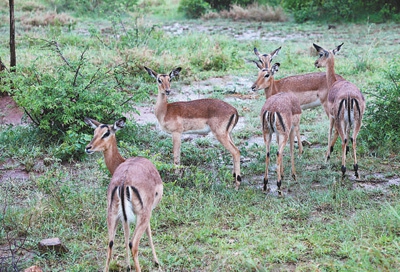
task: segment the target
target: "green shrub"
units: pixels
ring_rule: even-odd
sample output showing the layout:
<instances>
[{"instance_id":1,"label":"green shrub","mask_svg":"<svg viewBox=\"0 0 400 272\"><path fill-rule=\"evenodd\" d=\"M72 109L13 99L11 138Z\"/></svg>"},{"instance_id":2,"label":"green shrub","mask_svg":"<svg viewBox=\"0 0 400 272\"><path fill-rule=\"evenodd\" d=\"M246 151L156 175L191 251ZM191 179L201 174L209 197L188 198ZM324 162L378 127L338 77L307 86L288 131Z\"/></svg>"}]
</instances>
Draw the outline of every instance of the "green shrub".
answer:
<instances>
[{"instance_id":1,"label":"green shrub","mask_svg":"<svg viewBox=\"0 0 400 272\"><path fill-rule=\"evenodd\" d=\"M292 13L296 22L303 22L309 20L319 20L340 22L347 21L369 20L372 22L384 22L388 20L398 20L400 11L400 6L398 1L392 0L388 1L378 0L367 0L369 1L359 0L350 1L342 0L337 1L330 0L326 1L306 0L283 0L282 5Z\"/></svg>"},{"instance_id":2,"label":"green shrub","mask_svg":"<svg viewBox=\"0 0 400 272\"><path fill-rule=\"evenodd\" d=\"M125 113L132 110L130 102L135 97L126 92L125 74L122 67L113 67L109 68L96 66L84 57L85 50L79 60L66 62L52 67L54 69L38 68L35 62L26 67L18 67L17 72L8 74L10 78L9 82L8 91L13 95L14 99L19 106L23 107L33 124L39 127L41 131L49 137L63 142L57 152L62 159L66 159L70 155L80 155L88 139L81 135L82 132L89 131L83 121L84 116L89 116L103 122L112 122ZM135 92L135 96L143 96L142 92Z\"/></svg>"},{"instance_id":3,"label":"green shrub","mask_svg":"<svg viewBox=\"0 0 400 272\"><path fill-rule=\"evenodd\" d=\"M389 150L397 154L400 150L400 124L398 120L400 113L400 88L399 84L400 80L400 58L396 58L398 59L393 61L381 82L377 86L369 102L368 100L363 122L364 126L360 132L360 134L363 140L368 143L369 148L375 151L379 154L386 154Z\"/></svg>"},{"instance_id":4,"label":"green shrub","mask_svg":"<svg viewBox=\"0 0 400 272\"><path fill-rule=\"evenodd\" d=\"M210 4L203 0L181 0L178 10L179 12L183 12L188 18L198 18L202 15L204 14L211 9L211 8Z\"/></svg>"},{"instance_id":5,"label":"green shrub","mask_svg":"<svg viewBox=\"0 0 400 272\"><path fill-rule=\"evenodd\" d=\"M204 0L208 3L209 3L212 8L218 10L218 11L225 10L229 10L232 4L234 4L243 7L258 1L252 0Z\"/></svg>"}]
</instances>

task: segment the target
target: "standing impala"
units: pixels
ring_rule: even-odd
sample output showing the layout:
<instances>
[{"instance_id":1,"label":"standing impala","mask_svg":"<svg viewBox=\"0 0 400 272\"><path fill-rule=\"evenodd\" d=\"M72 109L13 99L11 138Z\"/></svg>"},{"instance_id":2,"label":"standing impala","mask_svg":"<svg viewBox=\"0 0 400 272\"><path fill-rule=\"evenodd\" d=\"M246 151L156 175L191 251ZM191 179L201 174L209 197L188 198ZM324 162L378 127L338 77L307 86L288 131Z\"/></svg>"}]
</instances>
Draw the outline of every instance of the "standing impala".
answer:
<instances>
[{"instance_id":1,"label":"standing impala","mask_svg":"<svg viewBox=\"0 0 400 272\"><path fill-rule=\"evenodd\" d=\"M326 67L327 71L327 84L329 88L328 104L330 125L329 124L328 143L328 149L326 157L328 161L339 134L342 141L342 164L341 169L343 178L346 171L346 155L348 140L352 141L353 154L354 158L354 167L355 175L358 179L358 167L356 153L356 139L360 129L365 108L365 99L360 90L353 84L345 80L339 80L335 77L334 62L334 56L341 48L343 43L331 51L326 50L315 44L313 45L319 54L319 58L315 62L315 68ZM335 129L335 133L331 141L333 127ZM350 137L350 131L352 127L353 129L352 137Z\"/></svg>"},{"instance_id":2,"label":"standing impala","mask_svg":"<svg viewBox=\"0 0 400 272\"><path fill-rule=\"evenodd\" d=\"M116 131L124 127L126 119L122 118L118 120L112 125L102 124L90 118L85 118L84 122L94 128L94 136L90 143L86 146L86 153L91 154L97 151L103 152L107 167L112 175L112 178L107 191L107 221L109 241L106 264L104 271L107 272L109 268L118 220L122 220L125 239L126 257L127 268L130 272L130 260L129 253L130 249L133 256L136 271L141 271L138 259L138 252L139 242L145 230L149 238L149 242L153 253L154 262L158 265L158 261L153 243L151 234L150 221L152 211L161 200L163 193L163 186L161 178L156 168L148 159L140 157L132 157L128 159L124 159L118 151L115 134ZM132 239L129 243L129 223L136 221L136 225Z\"/></svg>"},{"instance_id":3,"label":"standing impala","mask_svg":"<svg viewBox=\"0 0 400 272\"><path fill-rule=\"evenodd\" d=\"M257 81L253 84L252 89L254 91L264 88L264 89L275 90L275 91L274 95L269 93L269 94L266 101L268 102L276 93L277 94L281 92L280 90L279 81L274 79L274 75L278 70L280 65L279 63L275 63L272 67L268 68L262 68L259 72ZM299 150L299 155L301 155L303 150L303 148L301 140L300 132L297 128L295 131L298 142ZM288 93L290 92L286 92L284 93ZM297 100L299 100L298 97Z\"/></svg>"},{"instance_id":4,"label":"standing impala","mask_svg":"<svg viewBox=\"0 0 400 272\"><path fill-rule=\"evenodd\" d=\"M296 172L294 164L294 133L296 133L298 138L300 137L299 127L301 112L302 112L298 98L293 94L289 92L276 94L267 99L261 111L261 117L263 136L266 147L266 165L264 179L264 185L263 190L266 191L268 184L268 169L270 158L270 146L273 133L276 133L278 146L277 159L277 184L279 196L282 194L280 189L283 173L284 173L282 160L284 148L288 140L290 141L290 148L292 177L296 180ZM271 81L274 81L273 76L278 70L280 64L276 63L270 68L265 70L263 75ZM302 151L301 141L298 141L300 154Z\"/></svg>"},{"instance_id":5,"label":"standing impala","mask_svg":"<svg viewBox=\"0 0 400 272\"><path fill-rule=\"evenodd\" d=\"M279 92L291 92L297 96L303 110L305 109L314 108L322 104L327 115L329 116L329 112L327 100L328 94L328 88L326 74L322 72L316 73L310 73L286 77L275 81L272 85L265 76L263 69L267 69L271 67L270 63L274 57L278 54L281 48L280 47L269 54L260 54L256 48L254 48L254 52L259 58L259 63L255 62L259 70L258 77L252 88L253 91L264 89L266 99ZM338 75L334 75L338 79L342 79L342 77Z\"/></svg>"},{"instance_id":6,"label":"standing impala","mask_svg":"<svg viewBox=\"0 0 400 272\"><path fill-rule=\"evenodd\" d=\"M232 154L233 160L233 173L236 189L238 189L241 181L240 170L240 152L233 142L231 132L237 123L239 116L237 110L229 104L221 100L215 99L201 99L190 101L168 103L167 96L170 92L170 81L181 72L181 67L176 68L168 74L159 74L155 72L150 68L144 67L150 76L154 77L157 81L158 87L158 95L155 107L155 114L162 129L168 133L172 134L174 163L176 165L180 164L181 133L207 134L211 131L221 144Z\"/></svg>"}]
</instances>

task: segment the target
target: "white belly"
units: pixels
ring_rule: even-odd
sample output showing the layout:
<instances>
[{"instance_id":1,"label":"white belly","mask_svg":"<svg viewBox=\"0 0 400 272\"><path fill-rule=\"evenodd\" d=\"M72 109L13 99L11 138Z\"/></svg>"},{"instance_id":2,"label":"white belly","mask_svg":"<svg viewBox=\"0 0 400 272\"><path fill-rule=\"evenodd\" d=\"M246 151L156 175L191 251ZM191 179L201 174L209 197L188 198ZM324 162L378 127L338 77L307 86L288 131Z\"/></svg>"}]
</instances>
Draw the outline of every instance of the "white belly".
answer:
<instances>
[{"instance_id":1,"label":"white belly","mask_svg":"<svg viewBox=\"0 0 400 272\"><path fill-rule=\"evenodd\" d=\"M307 109L314 108L321 105L321 102L319 98L318 99L310 103L301 105L301 109L304 109L302 110Z\"/></svg>"},{"instance_id":2,"label":"white belly","mask_svg":"<svg viewBox=\"0 0 400 272\"><path fill-rule=\"evenodd\" d=\"M204 134L204 135L208 134L211 130L209 126L207 125L205 125L204 128L200 129L189 130L182 132L185 134Z\"/></svg>"}]
</instances>

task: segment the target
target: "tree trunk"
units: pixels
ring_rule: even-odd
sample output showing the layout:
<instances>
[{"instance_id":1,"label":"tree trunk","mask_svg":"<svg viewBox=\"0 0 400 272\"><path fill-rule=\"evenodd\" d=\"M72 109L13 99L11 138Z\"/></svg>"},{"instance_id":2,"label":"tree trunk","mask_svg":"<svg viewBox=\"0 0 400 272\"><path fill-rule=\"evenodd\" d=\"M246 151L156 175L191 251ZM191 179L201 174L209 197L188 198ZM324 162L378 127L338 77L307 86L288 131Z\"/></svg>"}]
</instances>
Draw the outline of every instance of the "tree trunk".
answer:
<instances>
[{"instance_id":1,"label":"tree trunk","mask_svg":"<svg viewBox=\"0 0 400 272\"><path fill-rule=\"evenodd\" d=\"M15 71L16 67L16 60L15 41L15 27L14 8L14 0L9 0L10 18L10 69L11 71Z\"/></svg>"}]
</instances>

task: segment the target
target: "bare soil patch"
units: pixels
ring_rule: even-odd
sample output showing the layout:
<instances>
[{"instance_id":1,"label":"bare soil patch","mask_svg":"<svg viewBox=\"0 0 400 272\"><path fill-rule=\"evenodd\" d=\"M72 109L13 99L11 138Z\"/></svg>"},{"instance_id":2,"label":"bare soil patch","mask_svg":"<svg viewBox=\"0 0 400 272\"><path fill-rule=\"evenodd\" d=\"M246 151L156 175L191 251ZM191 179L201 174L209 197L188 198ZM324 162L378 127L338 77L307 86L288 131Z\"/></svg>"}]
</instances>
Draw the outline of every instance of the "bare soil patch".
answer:
<instances>
[{"instance_id":1,"label":"bare soil patch","mask_svg":"<svg viewBox=\"0 0 400 272\"><path fill-rule=\"evenodd\" d=\"M13 98L8 95L2 95L4 96L0 96L0 125L18 125L22 124L22 118L24 114L23 110L16 104Z\"/></svg>"}]
</instances>

